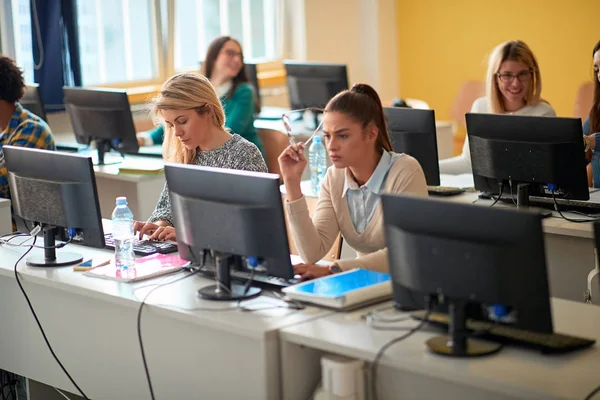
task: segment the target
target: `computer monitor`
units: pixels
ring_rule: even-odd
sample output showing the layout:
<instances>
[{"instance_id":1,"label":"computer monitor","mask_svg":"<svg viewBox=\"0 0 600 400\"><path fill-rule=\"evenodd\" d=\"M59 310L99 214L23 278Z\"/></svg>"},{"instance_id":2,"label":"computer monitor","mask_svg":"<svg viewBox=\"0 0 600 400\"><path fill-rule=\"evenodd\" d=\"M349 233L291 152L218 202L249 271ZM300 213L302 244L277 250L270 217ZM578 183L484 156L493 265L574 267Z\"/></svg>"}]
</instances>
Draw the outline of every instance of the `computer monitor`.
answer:
<instances>
[{"instance_id":1,"label":"computer monitor","mask_svg":"<svg viewBox=\"0 0 600 400\"><path fill-rule=\"evenodd\" d=\"M410 308L415 303L422 308L426 303L425 298L442 298L448 309L452 336L437 337L427 342L430 349L441 354L460 356L485 355L496 351L500 348L494 343L480 343L468 337L465 324L467 318L495 320L499 323L507 323L517 328L543 333L553 332L542 228L540 215L533 212L475 206L407 196L382 195L385 235L393 286L394 301L401 308ZM507 315L490 316L489 311L502 306Z\"/></svg>"},{"instance_id":2,"label":"computer monitor","mask_svg":"<svg viewBox=\"0 0 600 400\"><path fill-rule=\"evenodd\" d=\"M301 109L311 107L323 109L332 97L344 90L348 89L348 81L346 65L341 64L319 63L308 63L285 60L284 63L287 79L288 95L291 109ZM317 117L317 113L313 113L314 117L314 127L318 126Z\"/></svg>"},{"instance_id":3,"label":"computer monitor","mask_svg":"<svg viewBox=\"0 0 600 400\"><path fill-rule=\"evenodd\" d=\"M582 127L581 120L576 118L541 117L467 113L466 119L475 188L481 192L498 193L502 190L505 195L511 188L517 193L517 200L527 206L529 196L553 197L570 199L581 200L589 200Z\"/></svg>"},{"instance_id":4,"label":"computer monitor","mask_svg":"<svg viewBox=\"0 0 600 400\"><path fill-rule=\"evenodd\" d=\"M40 94L38 84L27 84L24 95L19 101L23 107L39 117L45 121L47 121L43 101Z\"/></svg>"},{"instance_id":5,"label":"computer monitor","mask_svg":"<svg viewBox=\"0 0 600 400\"><path fill-rule=\"evenodd\" d=\"M432 186L440 186L440 178L437 142L435 119L435 114L433 110L427 110L406 108L388 107L384 107L384 113L388 123L388 129L392 143L393 151L399 153L405 153L415 158L419 163L423 169L426 179L427 185Z\"/></svg>"},{"instance_id":6,"label":"computer monitor","mask_svg":"<svg viewBox=\"0 0 600 400\"><path fill-rule=\"evenodd\" d=\"M15 216L23 219L29 231L33 230L35 225L41 225L44 239L44 257L32 256L27 259L27 265L45 267L65 266L82 262L81 254L62 252L59 245L55 247L55 238L93 247L104 248L105 244L95 178L91 158L80 155L11 146L4 146L3 149L8 175L12 204Z\"/></svg>"},{"instance_id":7,"label":"computer monitor","mask_svg":"<svg viewBox=\"0 0 600 400\"><path fill-rule=\"evenodd\" d=\"M121 162L123 153L137 153L139 148L127 93L121 90L103 89L89 89L69 87L63 87L65 105L78 143L89 145L92 140L96 141L97 159L93 161L99 165ZM110 153L112 148L122 154L116 157Z\"/></svg>"},{"instance_id":8,"label":"computer monitor","mask_svg":"<svg viewBox=\"0 0 600 400\"><path fill-rule=\"evenodd\" d=\"M232 300L254 296L260 293L260 288L251 288L247 290L244 286L231 283L230 268L246 269L248 264L252 265L252 258L259 259L260 270L280 279L292 279L293 275L281 197L279 189L279 175L272 174L175 164L165 164L165 174L169 189L180 257L197 264L202 260L206 250L215 254L215 276L219 284L200 289L199 294L204 298L218 300Z\"/></svg>"}]
</instances>

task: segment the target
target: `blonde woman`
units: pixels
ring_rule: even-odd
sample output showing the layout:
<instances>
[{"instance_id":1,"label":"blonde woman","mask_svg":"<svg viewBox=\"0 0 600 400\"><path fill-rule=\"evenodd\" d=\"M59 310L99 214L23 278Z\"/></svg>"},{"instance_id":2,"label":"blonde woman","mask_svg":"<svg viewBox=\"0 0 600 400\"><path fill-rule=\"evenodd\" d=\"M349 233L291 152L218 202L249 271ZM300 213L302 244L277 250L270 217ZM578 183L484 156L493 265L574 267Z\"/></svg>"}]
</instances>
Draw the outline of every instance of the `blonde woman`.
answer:
<instances>
[{"instance_id":1,"label":"blonde woman","mask_svg":"<svg viewBox=\"0 0 600 400\"><path fill-rule=\"evenodd\" d=\"M534 116L546 116L551 117L556 115L555 111L548 103L541 99L542 84L540 70L536 59L530 48L523 41L508 41L497 46L490 55L486 80L486 96L478 99L472 105L471 113L486 113ZM460 156L440 161L440 173L453 174L472 173L471 162L468 140L467 136Z\"/></svg>"},{"instance_id":2,"label":"blonde woman","mask_svg":"<svg viewBox=\"0 0 600 400\"><path fill-rule=\"evenodd\" d=\"M165 132L165 139L163 154L165 161L187 164L262 172L268 172L265 162L257 146L236 134L231 134L225 127L225 117L223 108L213 87L207 77L194 73L183 73L171 77L163 86L160 93L151 103L151 114L155 122L162 124ZM135 222L134 229L141 239L145 234L150 235L150 240L175 240L176 236L169 197L168 187L166 183L155 209L148 222Z\"/></svg>"}]
</instances>

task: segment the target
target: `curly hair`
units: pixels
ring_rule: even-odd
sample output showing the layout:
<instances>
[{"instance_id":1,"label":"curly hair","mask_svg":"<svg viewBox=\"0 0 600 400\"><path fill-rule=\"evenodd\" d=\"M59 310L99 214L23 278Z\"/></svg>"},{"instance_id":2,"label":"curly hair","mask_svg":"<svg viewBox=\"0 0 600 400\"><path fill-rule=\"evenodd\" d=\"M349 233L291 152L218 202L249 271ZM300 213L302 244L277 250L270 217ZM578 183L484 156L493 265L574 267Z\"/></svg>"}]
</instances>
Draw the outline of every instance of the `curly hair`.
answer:
<instances>
[{"instance_id":1,"label":"curly hair","mask_svg":"<svg viewBox=\"0 0 600 400\"><path fill-rule=\"evenodd\" d=\"M0 55L0 100L2 100L10 103L14 103L20 100L24 94L25 84L23 76L23 73L12 59L6 56Z\"/></svg>"}]
</instances>

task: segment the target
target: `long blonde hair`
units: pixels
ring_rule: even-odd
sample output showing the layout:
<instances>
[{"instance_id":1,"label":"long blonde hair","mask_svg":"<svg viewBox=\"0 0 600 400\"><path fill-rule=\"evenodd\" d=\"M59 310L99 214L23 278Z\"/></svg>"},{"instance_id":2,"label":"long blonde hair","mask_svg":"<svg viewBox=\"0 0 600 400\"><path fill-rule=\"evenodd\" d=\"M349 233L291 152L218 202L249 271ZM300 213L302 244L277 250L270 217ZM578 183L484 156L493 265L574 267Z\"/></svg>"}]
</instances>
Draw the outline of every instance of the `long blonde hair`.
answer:
<instances>
[{"instance_id":1,"label":"long blonde hair","mask_svg":"<svg viewBox=\"0 0 600 400\"><path fill-rule=\"evenodd\" d=\"M164 83L159 94L153 98L150 104L150 114L156 126L163 124L164 132L163 156L165 161L189 164L193 161L196 155L196 150L187 150L174 134L172 127L167 126L162 115L161 110L194 110L200 115L211 114L214 125L224 130L225 116L224 111L217 95L209 80L204 76L197 73L182 73L173 76Z\"/></svg>"},{"instance_id":2,"label":"long blonde hair","mask_svg":"<svg viewBox=\"0 0 600 400\"><path fill-rule=\"evenodd\" d=\"M499 88L497 74L503 62L508 61L515 61L523 63L530 69L532 76L525 99L526 104L534 106L538 104L540 100L542 85L540 70L535 56L531 50L524 42L519 40L515 41L507 41L497 46L490 54L486 79L486 93L489 104L489 109L491 113L502 113L506 112L503 96Z\"/></svg>"}]
</instances>

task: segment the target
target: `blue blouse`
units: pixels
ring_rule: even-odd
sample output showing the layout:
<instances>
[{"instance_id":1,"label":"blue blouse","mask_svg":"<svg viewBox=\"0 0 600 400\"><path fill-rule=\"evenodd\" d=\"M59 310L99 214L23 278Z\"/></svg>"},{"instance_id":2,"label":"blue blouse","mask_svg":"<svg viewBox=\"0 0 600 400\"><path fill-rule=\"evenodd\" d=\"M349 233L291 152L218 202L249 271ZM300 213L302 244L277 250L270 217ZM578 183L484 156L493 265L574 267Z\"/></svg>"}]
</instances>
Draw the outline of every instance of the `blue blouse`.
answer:
<instances>
[{"instance_id":1,"label":"blue blouse","mask_svg":"<svg viewBox=\"0 0 600 400\"><path fill-rule=\"evenodd\" d=\"M593 186L596 188L600 188L600 132L590 132L591 129L589 117L583 124L583 133L587 136L591 134L596 137L596 146L593 150L593 154L591 162L593 174Z\"/></svg>"}]
</instances>

